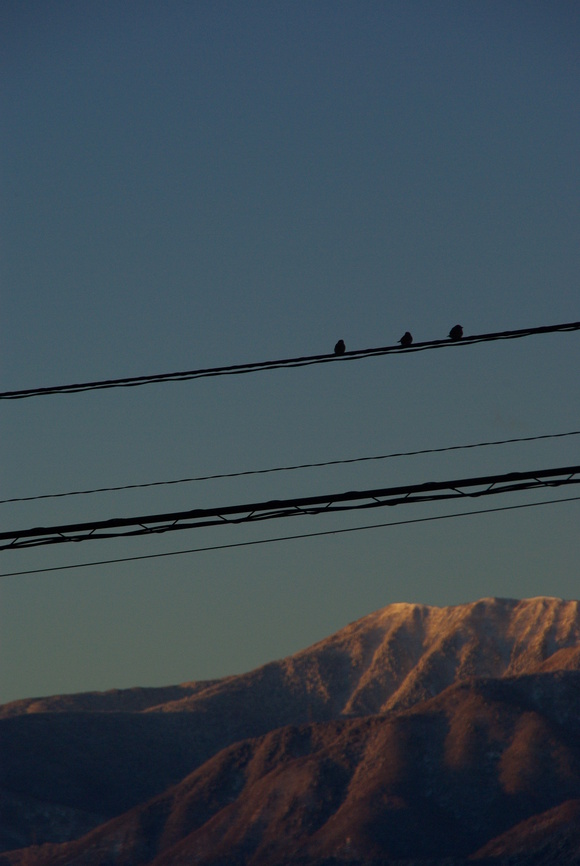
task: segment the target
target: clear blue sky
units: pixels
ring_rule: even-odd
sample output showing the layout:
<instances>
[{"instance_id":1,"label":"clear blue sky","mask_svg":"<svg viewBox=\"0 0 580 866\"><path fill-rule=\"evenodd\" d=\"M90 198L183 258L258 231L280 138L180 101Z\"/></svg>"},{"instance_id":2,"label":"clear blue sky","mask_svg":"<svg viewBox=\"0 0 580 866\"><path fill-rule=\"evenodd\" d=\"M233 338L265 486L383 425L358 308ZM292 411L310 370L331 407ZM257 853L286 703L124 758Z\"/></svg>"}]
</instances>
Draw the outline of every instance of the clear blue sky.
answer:
<instances>
[{"instance_id":1,"label":"clear blue sky","mask_svg":"<svg viewBox=\"0 0 580 866\"><path fill-rule=\"evenodd\" d=\"M576 2L450 2L337 0L313 2L37 2L5 0L0 11L1 223L1 391L329 352L340 336L350 349L392 344L409 328L417 340L444 338L457 321L471 334L579 320L580 8ZM1 579L1 701L44 694L181 682L241 672L298 650L387 603L405 601L447 605L493 595L578 597L579 502L503 513L258 546ZM574 333L243 376L1 403L1 499L579 430L579 335ZM577 464L579 437L565 439L135 491L0 505L3 528L8 529ZM6 573L469 510L457 502L454 507L412 505L363 513L300 519L0 553L0 572ZM507 495L474 506L493 507L574 495L572 489Z\"/></svg>"}]
</instances>

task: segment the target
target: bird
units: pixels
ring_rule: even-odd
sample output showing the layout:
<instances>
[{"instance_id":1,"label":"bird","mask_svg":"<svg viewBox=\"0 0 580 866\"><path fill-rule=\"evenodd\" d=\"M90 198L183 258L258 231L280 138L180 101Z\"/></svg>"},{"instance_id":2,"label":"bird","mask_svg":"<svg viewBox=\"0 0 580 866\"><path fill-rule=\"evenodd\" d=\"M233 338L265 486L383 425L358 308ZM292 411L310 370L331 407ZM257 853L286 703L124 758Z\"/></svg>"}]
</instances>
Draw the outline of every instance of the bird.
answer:
<instances>
[{"instance_id":1,"label":"bird","mask_svg":"<svg viewBox=\"0 0 580 866\"><path fill-rule=\"evenodd\" d=\"M341 355L345 353L345 349L346 349L344 340L340 339L336 344L334 348L334 354L337 355Z\"/></svg>"},{"instance_id":2,"label":"bird","mask_svg":"<svg viewBox=\"0 0 580 866\"><path fill-rule=\"evenodd\" d=\"M450 331L448 336L451 340L456 341L461 340L463 336L463 329L461 325L457 324L458 325L453 326Z\"/></svg>"},{"instance_id":3,"label":"bird","mask_svg":"<svg viewBox=\"0 0 580 866\"><path fill-rule=\"evenodd\" d=\"M412 334L408 331L406 331L403 336L398 342L402 344L401 345L404 349L412 345L413 339Z\"/></svg>"}]
</instances>

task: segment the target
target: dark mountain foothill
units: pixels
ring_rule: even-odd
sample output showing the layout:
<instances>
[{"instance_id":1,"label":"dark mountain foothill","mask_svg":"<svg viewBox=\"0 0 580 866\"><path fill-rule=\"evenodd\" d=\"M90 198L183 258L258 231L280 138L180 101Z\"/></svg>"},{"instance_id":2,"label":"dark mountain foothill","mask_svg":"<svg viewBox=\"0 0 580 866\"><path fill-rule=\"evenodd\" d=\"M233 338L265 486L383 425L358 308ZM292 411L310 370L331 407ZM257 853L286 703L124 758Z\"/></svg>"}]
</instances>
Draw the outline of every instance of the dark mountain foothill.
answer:
<instances>
[{"instance_id":1,"label":"dark mountain foothill","mask_svg":"<svg viewBox=\"0 0 580 866\"><path fill-rule=\"evenodd\" d=\"M543 597L526 600L492 599L446 608L396 603L360 620L306 650L243 675L161 689L140 689L18 701L0 708L0 866L172 866L194 863L204 866L374 866L508 866L580 865L580 615L578 602Z\"/></svg>"}]
</instances>

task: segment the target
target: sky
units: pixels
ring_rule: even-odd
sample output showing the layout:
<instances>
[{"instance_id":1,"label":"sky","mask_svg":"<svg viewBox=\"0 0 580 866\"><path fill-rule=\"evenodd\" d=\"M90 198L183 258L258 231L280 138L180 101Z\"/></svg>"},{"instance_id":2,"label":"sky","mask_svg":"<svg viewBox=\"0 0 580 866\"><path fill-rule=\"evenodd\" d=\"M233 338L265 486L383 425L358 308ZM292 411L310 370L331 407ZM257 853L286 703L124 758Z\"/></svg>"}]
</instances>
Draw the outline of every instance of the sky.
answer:
<instances>
[{"instance_id":1,"label":"sky","mask_svg":"<svg viewBox=\"0 0 580 866\"><path fill-rule=\"evenodd\" d=\"M407 329L418 340L444 339L457 322L469 335L579 321L580 8L576 2L378 0L139 2L4 1L0 10L1 252L0 392L320 354L344 338L348 350L395 344ZM271 543L113 563L108 561L580 496L572 486L462 502L421 504L128 538L0 551L0 702L43 695L171 684L241 673L304 648L393 601L451 606L489 596L578 598L579 501ZM1 500L580 431L579 339L575 332L193 381L1 401ZM1 526L7 530L577 465L579 437L570 437L264 474L0 504Z\"/></svg>"}]
</instances>

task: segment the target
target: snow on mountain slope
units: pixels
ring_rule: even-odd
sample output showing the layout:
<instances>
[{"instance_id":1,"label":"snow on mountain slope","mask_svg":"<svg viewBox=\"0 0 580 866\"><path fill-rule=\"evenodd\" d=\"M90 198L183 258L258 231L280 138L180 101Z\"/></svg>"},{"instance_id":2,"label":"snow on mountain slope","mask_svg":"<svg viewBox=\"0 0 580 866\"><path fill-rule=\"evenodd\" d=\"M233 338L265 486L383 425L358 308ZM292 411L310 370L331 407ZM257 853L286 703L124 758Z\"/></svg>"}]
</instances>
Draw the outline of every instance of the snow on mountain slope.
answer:
<instances>
[{"instance_id":1,"label":"snow on mountain slope","mask_svg":"<svg viewBox=\"0 0 580 866\"><path fill-rule=\"evenodd\" d=\"M551 670L580 669L580 602L544 597L522 600L490 598L447 608L397 602L354 622L329 637L296 654L241 675L157 689L133 689L17 701L0 708L0 717L35 712L132 712L147 711L181 712L196 710L242 697L247 707L255 698L257 711L264 712L264 697L280 724L308 720L377 713L407 707L436 694L454 682L482 676L500 677ZM291 718L284 718L292 706Z\"/></svg>"},{"instance_id":2,"label":"snow on mountain slope","mask_svg":"<svg viewBox=\"0 0 580 866\"><path fill-rule=\"evenodd\" d=\"M550 703L566 722L569 700L561 698L564 672L580 671L580 603L544 597L525 600L492 599L443 608L414 604L392 604L345 627L333 635L296 654L241 675L156 689L134 689L24 700L0 707L0 815L10 812L11 834L0 840L0 848L30 845L32 840L54 842L74 838L60 827L62 809L74 810L76 825L92 826L145 802L192 772L230 745L288 726L393 714L419 706L450 688L484 677L498 683L535 677L532 691ZM29 801L45 811L50 828L40 833Z\"/></svg>"},{"instance_id":3,"label":"snow on mountain slope","mask_svg":"<svg viewBox=\"0 0 580 866\"><path fill-rule=\"evenodd\" d=\"M364 715L407 707L438 693L454 682L484 676L500 677L551 670L580 669L580 602L540 597L524 600L490 598L467 604L442 608L424 605L400 603L390 605L353 623L314 645L281 661L273 662L247 674L216 682L192 696L154 708L167 711L183 710L209 700L223 692L238 688L257 690L267 681L270 692L274 689L306 704L310 718L333 718L343 715Z\"/></svg>"}]
</instances>

